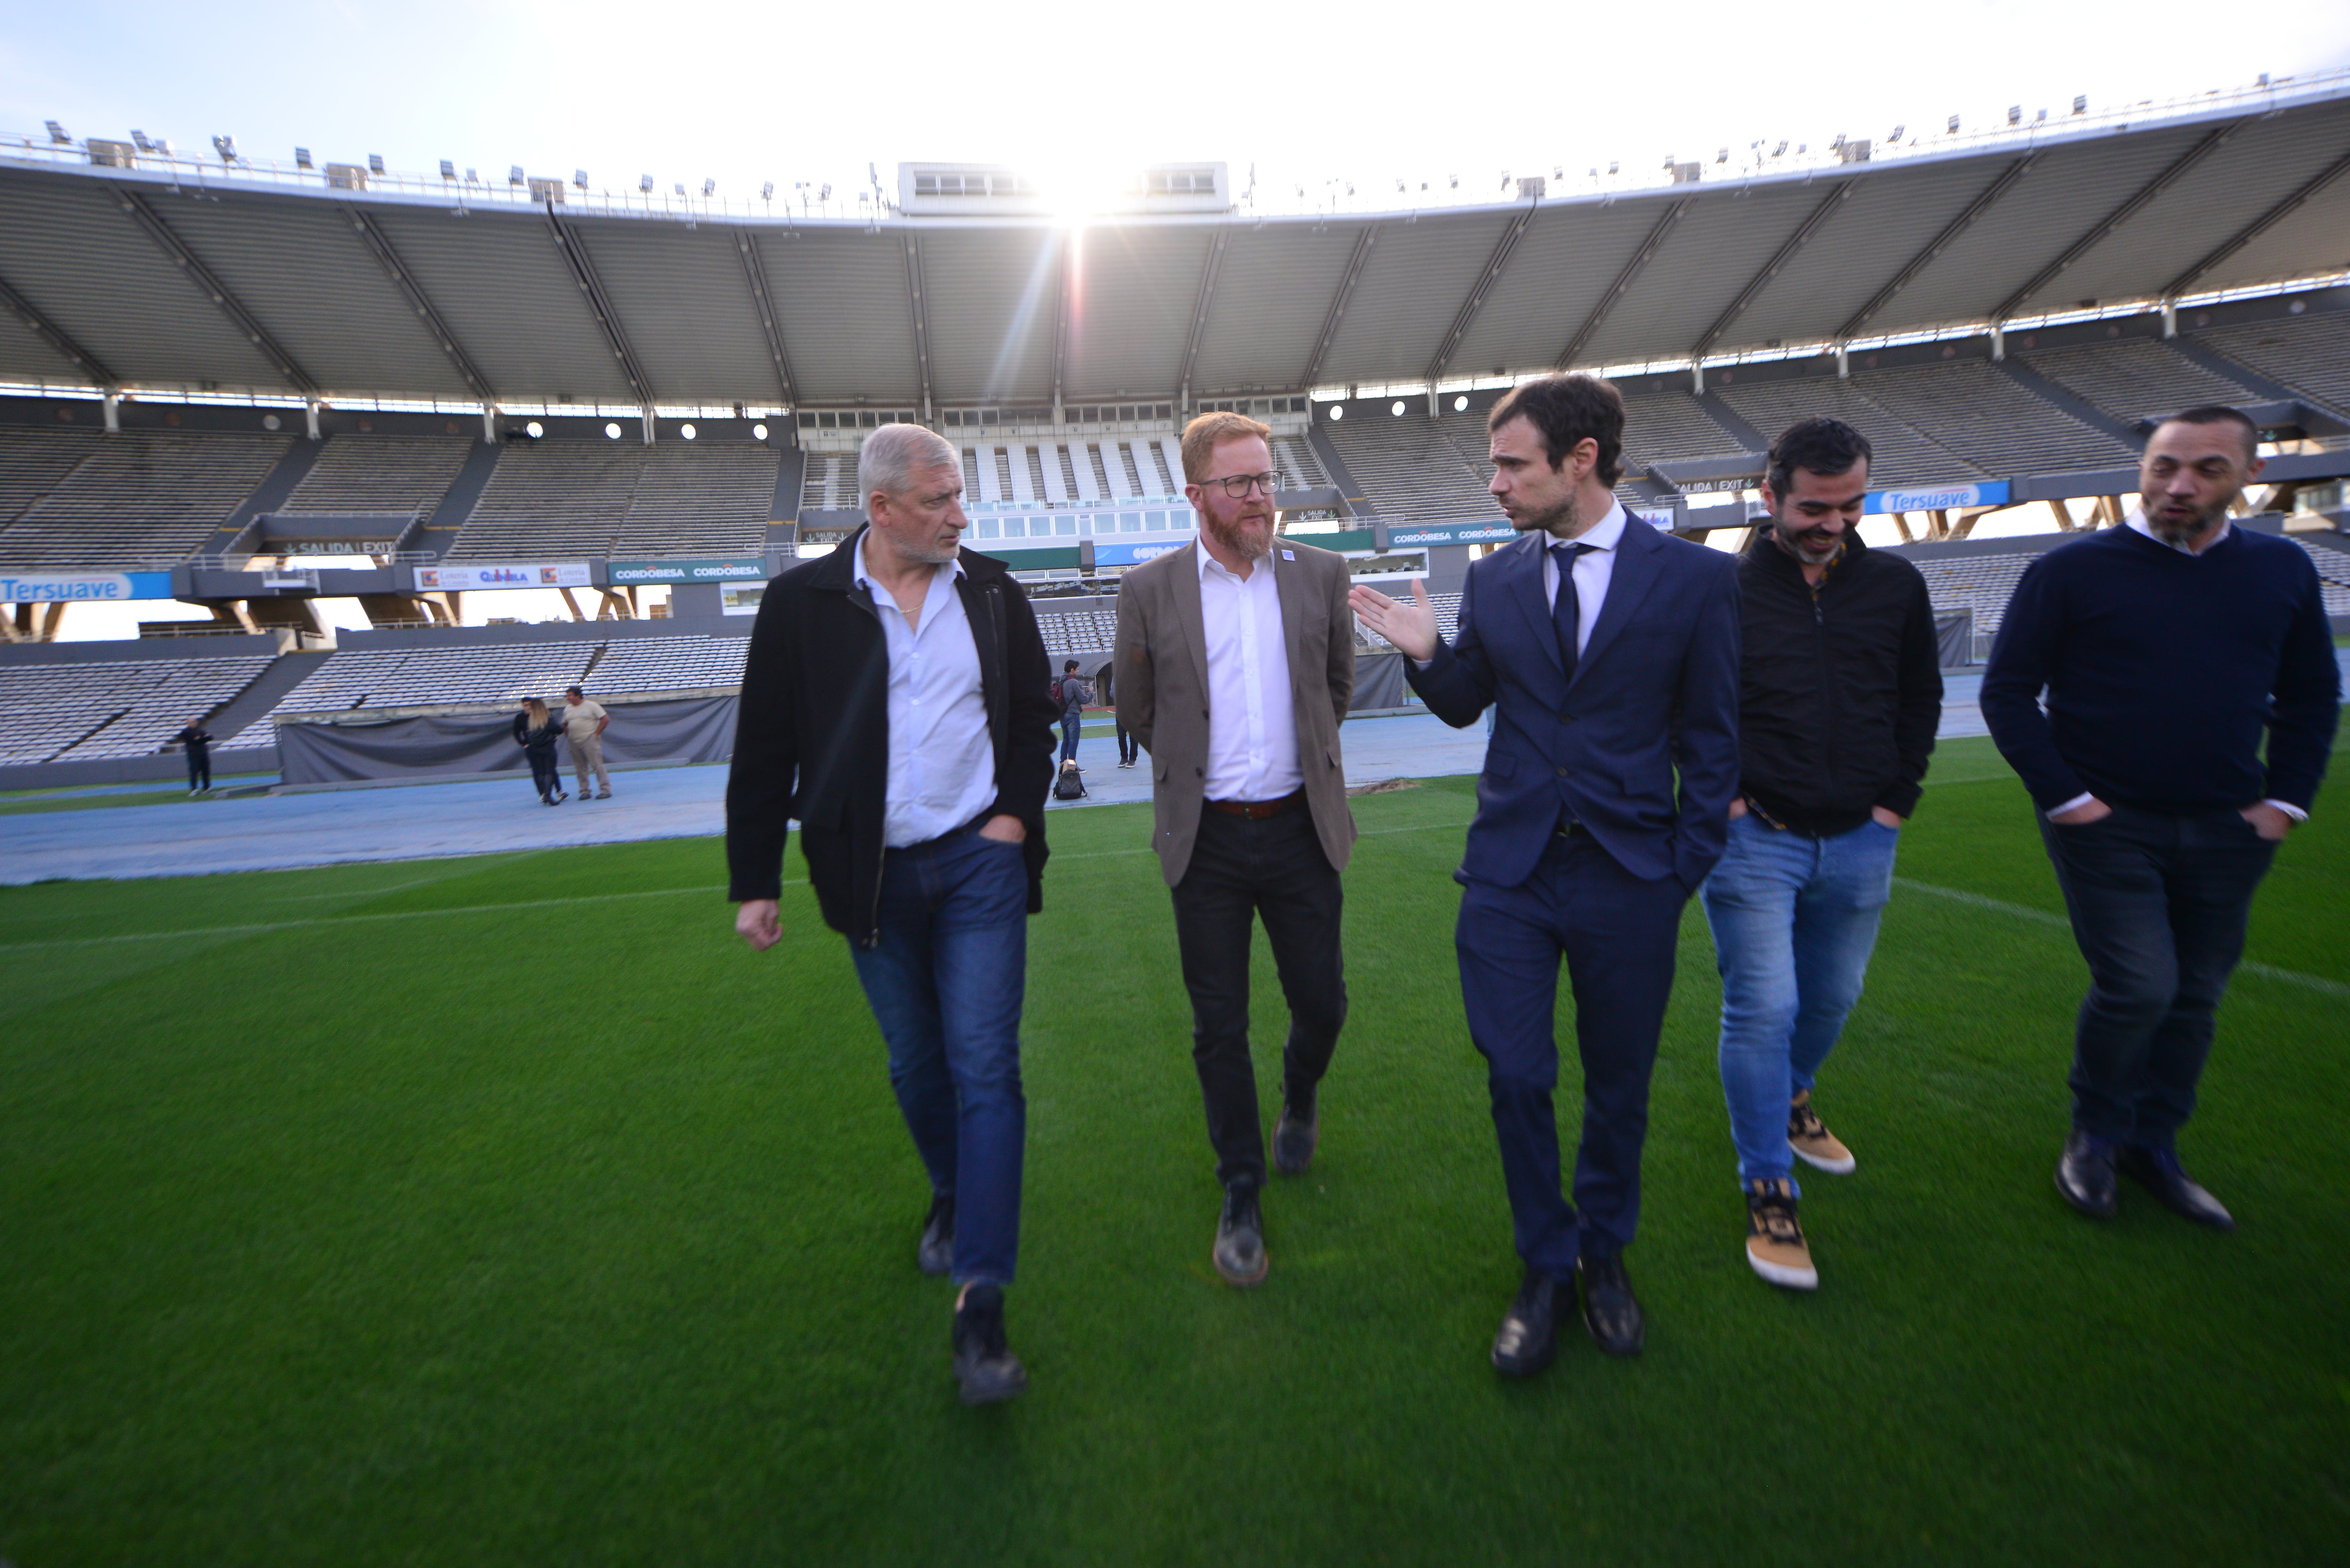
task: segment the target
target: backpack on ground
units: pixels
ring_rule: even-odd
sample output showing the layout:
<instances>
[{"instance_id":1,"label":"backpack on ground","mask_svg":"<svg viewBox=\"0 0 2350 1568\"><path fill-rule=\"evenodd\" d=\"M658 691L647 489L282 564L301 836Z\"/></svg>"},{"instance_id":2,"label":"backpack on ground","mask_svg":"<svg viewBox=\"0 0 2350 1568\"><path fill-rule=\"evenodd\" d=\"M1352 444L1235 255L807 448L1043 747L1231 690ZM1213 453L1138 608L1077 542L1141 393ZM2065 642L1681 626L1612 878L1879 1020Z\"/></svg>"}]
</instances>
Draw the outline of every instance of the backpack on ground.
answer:
<instances>
[{"instance_id":1,"label":"backpack on ground","mask_svg":"<svg viewBox=\"0 0 2350 1568\"><path fill-rule=\"evenodd\" d=\"M1066 801L1087 798L1087 793L1077 764L1072 760L1062 764L1052 792L1054 798Z\"/></svg>"}]
</instances>

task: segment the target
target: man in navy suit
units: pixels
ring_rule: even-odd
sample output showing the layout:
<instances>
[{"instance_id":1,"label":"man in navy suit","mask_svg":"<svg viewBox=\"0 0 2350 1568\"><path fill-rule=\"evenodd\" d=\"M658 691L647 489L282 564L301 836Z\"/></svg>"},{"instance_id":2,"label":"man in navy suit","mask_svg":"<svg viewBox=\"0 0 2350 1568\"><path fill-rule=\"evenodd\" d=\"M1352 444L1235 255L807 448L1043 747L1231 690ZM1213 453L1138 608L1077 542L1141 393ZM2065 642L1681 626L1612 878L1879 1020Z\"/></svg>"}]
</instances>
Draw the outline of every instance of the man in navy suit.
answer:
<instances>
[{"instance_id":1,"label":"man in navy suit","mask_svg":"<svg viewBox=\"0 0 2350 1568\"><path fill-rule=\"evenodd\" d=\"M1635 1355L1644 1343L1645 1322L1621 1259L1635 1232L1650 1077L1672 980L1680 913L1725 847L1728 808L1737 790L1740 625L1734 556L1666 535L1627 514L1611 492L1621 472L1622 400L1610 382L1574 373L1520 385L1489 416L1492 491L1522 536L1469 567L1452 643L1442 640L1422 584L1408 605L1359 587L1351 592L1357 618L1408 655L1407 678L1434 712L1457 728L1498 707L1458 879L1464 888L1455 939L1470 1035L1488 1062L1491 1101L1524 1281L1495 1335L1492 1361L1503 1375L1531 1376L1551 1360L1556 1298L1571 1311L1579 1275L1586 1326L1607 1353ZM1554 1092L1559 1065L1554 1023L1561 955L1572 981L1585 1107L1571 1204L1562 1193Z\"/></svg>"}]
</instances>

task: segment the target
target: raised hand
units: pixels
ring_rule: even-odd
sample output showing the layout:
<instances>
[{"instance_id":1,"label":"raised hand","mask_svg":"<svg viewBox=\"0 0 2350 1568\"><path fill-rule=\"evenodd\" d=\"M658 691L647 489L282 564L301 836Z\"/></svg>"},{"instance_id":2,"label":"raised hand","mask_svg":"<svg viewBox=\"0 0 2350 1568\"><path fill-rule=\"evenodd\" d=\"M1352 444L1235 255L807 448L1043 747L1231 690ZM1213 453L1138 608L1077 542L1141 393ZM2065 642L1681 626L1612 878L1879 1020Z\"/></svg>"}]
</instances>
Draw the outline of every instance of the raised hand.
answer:
<instances>
[{"instance_id":1,"label":"raised hand","mask_svg":"<svg viewBox=\"0 0 2350 1568\"><path fill-rule=\"evenodd\" d=\"M1436 613L1422 579L1412 579L1412 602L1400 602L1363 585L1349 590L1349 603L1358 621L1419 662L1432 659L1438 641Z\"/></svg>"}]
</instances>

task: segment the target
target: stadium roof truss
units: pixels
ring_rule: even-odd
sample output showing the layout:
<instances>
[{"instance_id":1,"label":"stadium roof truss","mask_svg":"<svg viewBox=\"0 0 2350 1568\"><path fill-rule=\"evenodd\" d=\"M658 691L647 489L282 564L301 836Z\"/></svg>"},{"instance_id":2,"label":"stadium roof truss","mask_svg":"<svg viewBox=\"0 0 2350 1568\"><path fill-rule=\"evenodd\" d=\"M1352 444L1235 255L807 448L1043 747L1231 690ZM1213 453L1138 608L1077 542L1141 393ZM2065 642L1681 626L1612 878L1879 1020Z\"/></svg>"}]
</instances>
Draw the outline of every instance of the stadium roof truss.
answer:
<instances>
[{"instance_id":1,"label":"stadium roof truss","mask_svg":"<svg viewBox=\"0 0 2350 1568\"><path fill-rule=\"evenodd\" d=\"M2029 134L1874 162L1611 194L1539 196L1486 207L1340 215L1156 214L1070 225L1036 218L684 218L464 203L463 197L290 189L136 167L79 167L0 149L0 380L109 390L626 405L1035 405L1422 384L1576 365L1668 364L1922 333L2328 275L2350 263L2350 93L2340 85L2254 114L2234 102L2142 124Z\"/></svg>"}]
</instances>

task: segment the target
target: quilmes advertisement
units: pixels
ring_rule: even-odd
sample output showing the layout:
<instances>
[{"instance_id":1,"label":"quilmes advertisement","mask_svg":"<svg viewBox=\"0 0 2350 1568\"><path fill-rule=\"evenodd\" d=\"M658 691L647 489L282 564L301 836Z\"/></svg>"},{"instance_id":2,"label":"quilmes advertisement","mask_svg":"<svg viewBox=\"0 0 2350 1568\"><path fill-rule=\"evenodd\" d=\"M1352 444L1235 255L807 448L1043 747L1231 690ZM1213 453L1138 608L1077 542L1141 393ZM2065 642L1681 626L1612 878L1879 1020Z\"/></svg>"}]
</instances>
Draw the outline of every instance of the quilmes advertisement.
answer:
<instances>
[{"instance_id":1,"label":"quilmes advertisement","mask_svg":"<svg viewBox=\"0 0 2350 1568\"><path fill-rule=\"evenodd\" d=\"M419 591L482 591L532 588L585 587L594 586L588 562L562 562L421 566L415 568L415 588Z\"/></svg>"},{"instance_id":2,"label":"quilmes advertisement","mask_svg":"<svg viewBox=\"0 0 2350 1568\"><path fill-rule=\"evenodd\" d=\"M0 574L0 603L39 604L120 601L171 598L171 573L163 572Z\"/></svg>"},{"instance_id":3,"label":"quilmes advertisement","mask_svg":"<svg viewBox=\"0 0 2350 1568\"><path fill-rule=\"evenodd\" d=\"M720 559L678 559L646 561L611 561L608 568L608 580L612 586L715 582L764 582L768 576L764 557L753 556Z\"/></svg>"}]
</instances>

